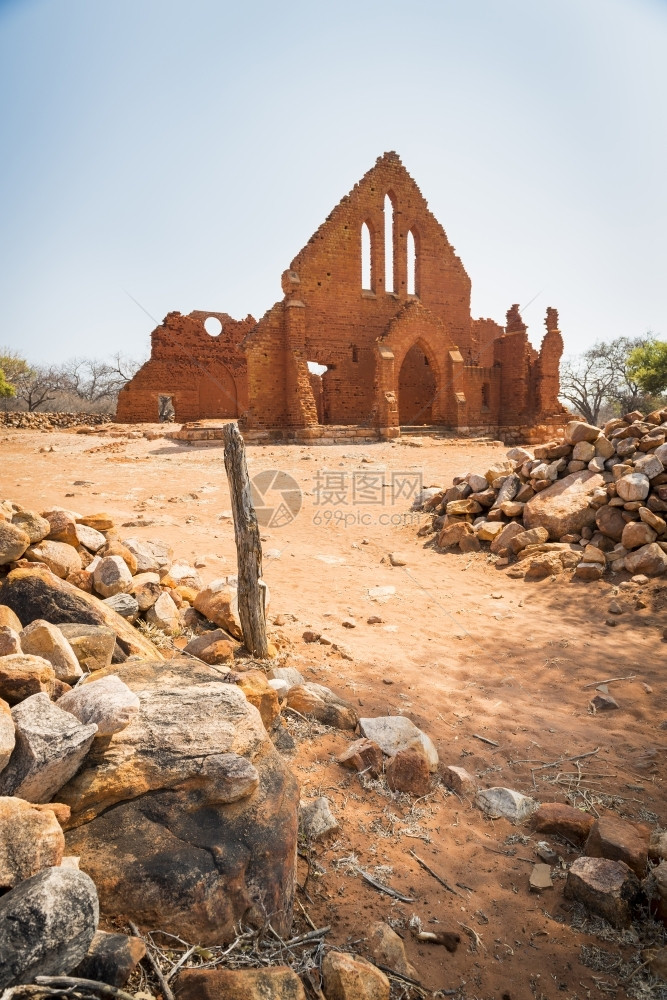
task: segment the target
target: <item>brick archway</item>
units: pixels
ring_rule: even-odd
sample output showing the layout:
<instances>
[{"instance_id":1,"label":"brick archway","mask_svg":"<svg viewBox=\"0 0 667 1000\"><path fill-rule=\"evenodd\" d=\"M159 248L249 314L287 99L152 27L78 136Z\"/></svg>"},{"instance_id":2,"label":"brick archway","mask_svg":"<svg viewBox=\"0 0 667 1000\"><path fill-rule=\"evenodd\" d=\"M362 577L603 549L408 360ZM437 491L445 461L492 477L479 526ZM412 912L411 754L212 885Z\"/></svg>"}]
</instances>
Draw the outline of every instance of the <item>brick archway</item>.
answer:
<instances>
[{"instance_id":1,"label":"brick archway","mask_svg":"<svg viewBox=\"0 0 667 1000\"><path fill-rule=\"evenodd\" d=\"M218 364L208 365L207 372L202 374L199 384L199 406L200 418L222 418L239 416L236 385L233 377L228 369L224 365Z\"/></svg>"},{"instance_id":2,"label":"brick archway","mask_svg":"<svg viewBox=\"0 0 667 1000\"><path fill-rule=\"evenodd\" d=\"M433 414L435 398L438 392L434 362L429 356L428 346L417 341L405 354L397 376L399 425L428 425L434 423Z\"/></svg>"}]
</instances>

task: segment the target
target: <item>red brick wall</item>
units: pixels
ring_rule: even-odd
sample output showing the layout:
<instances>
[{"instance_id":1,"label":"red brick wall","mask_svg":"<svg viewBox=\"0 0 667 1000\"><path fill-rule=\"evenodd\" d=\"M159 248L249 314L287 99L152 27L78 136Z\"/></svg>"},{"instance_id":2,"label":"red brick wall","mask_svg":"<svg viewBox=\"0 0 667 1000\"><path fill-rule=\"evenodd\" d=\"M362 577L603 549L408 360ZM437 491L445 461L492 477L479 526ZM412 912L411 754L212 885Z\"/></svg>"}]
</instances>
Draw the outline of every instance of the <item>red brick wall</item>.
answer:
<instances>
[{"instance_id":1,"label":"red brick wall","mask_svg":"<svg viewBox=\"0 0 667 1000\"><path fill-rule=\"evenodd\" d=\"M173 311L151 335L151 357L119 394L116 420L122 422L153 422L158 420L158 399L159 395L172 396L176 421L186 421L206 417L237 417L246 411L248 403L247 366L246 358L239 345L248 332L256 325L252 315L241 321L234 320L226 314L197 311L185 316ZM218 336L209 336L203 324L210 315L222 322L222 330Z\"/></svg>"}]
</instances>

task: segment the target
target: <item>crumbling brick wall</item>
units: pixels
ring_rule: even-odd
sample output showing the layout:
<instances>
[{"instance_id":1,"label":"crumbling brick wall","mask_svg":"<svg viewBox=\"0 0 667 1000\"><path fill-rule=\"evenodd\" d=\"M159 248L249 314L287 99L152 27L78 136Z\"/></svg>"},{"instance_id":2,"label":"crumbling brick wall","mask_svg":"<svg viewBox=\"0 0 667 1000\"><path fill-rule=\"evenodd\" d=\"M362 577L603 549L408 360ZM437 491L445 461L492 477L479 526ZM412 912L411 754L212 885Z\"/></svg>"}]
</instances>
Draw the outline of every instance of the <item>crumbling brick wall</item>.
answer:
<instances>
[{"instance_id":1,"label":"crumbling brick wall","mask_svg":"<svg viewBox=\"0 0 667 1000\"><path fill-rule=\"evenodd\" d=\"M228 314L196 311L185 316L173 311L151 335L151 357L119 394L116 420L120 422L154 422L158 420L159 397L171 397L177 421L186 421L209 417L239 417L246 411L248 403L247 364L245 355L240 349L241 342L256 322L251 315L240 321L233 320ZM223 326L218 336L210 336L204 325L207 317L215 317Z\"/></svg>"}]
</instances>

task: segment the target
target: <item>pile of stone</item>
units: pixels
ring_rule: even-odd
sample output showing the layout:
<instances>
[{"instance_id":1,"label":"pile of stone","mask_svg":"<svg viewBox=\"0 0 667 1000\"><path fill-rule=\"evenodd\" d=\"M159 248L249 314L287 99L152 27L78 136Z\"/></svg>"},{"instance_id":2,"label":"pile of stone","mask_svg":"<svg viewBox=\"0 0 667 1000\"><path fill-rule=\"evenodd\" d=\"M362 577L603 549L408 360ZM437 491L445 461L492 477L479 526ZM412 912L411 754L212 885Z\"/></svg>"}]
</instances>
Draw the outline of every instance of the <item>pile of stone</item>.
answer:
<instances>
[{"instance_id":1,"label":"pile of stone","mask_svg":"<svg viewBox=\"0 0 667 1000\"><path fill-rule=\"evenodd\" d=\"M111 423L112 417L108 414L52 412L0 411L0 425L21 429L46 430L58 428L68 428L82 425L93 426L99 426Z\"/></svg>"},{"instance_id":2,"label":"pile of stone","mask_svg":"<svg viewBox=\"0 0 667 1000\"><path fill-rule=\"evenodd\" d=\"M434 516L419 533L437 532L437 547L474 553L487 545L498 558L497 565L510 565L509 576L539 579L573 569L575 579L598 580L606 571L653 577L667 572L667 409L645 415L636 411L608 422L601 428L573 419L566 427L564 439L537 446L533 451L514 447L507 452L507 461L492 466L482 474L471 473L454 479L452 487L424 489L416 506Z\"/></svg>"},{"instance_id":3,"label":"pile of stone","mask_svg":"<svg viewBox=\"0 0 667 1000\"><path fill-rule=\"evenodd\" d=\"M40 588L50 594L55 586L63 595L58 603L66 603L68 593L80 609L82 598L89 606L86 616L60 617L58 623L111 625L117 636L116 660L123 659L122 651L156 657L157 649L136 629L119 628L118 616L131 625L144 625L144 635L154 629L170 637L209 621L225 631L206 635L207 643L200 639L195 650L185 647L209 664L232 661L242 636L234 578L221 578L204 587L198 569L185 561L176 559L170 546L161 540L146 541L120 534L108 513L83 514L57 507L38 513L10 501L0 502L0 572L9 571L5 585L5 600L26 624L43 617L53 620L42 612L47 598L39 598L39 569L48 583ZM95 661L95 670L107 664Z\"/></svg>"}]
</instances>

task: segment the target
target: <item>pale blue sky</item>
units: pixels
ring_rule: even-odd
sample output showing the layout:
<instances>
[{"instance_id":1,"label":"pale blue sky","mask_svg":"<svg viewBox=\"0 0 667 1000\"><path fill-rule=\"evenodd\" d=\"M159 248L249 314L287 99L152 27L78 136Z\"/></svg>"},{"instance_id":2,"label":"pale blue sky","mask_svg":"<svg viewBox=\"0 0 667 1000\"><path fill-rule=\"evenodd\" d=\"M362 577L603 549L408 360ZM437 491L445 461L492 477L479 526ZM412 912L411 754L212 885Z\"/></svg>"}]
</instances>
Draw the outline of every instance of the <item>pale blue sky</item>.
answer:
<instances>
[{"instance_id":1,"label":"pale blue sky","mask_svg":"<svg viewBox=\"0 0 667 1000\"><path fill-rule=\"evenodd\" d=\"M509 304L537 299L524 313L534 341L540 341L546 305L559 307L567 352L577 352L596 340L653 331L667 337L667 2L661 0L233 0L0 0L0 341L35 360L55 361L74 355L147 354L152 321L126 296L129 291L159 321L170 310L210 309L259 318L281 295L279 276L331 209L385 150L396 149L458 251L473 282L473 314L502 320Z\"/></svg>"}]
</instances>

